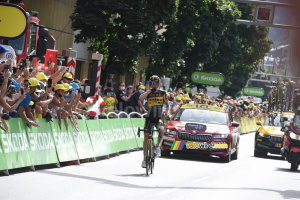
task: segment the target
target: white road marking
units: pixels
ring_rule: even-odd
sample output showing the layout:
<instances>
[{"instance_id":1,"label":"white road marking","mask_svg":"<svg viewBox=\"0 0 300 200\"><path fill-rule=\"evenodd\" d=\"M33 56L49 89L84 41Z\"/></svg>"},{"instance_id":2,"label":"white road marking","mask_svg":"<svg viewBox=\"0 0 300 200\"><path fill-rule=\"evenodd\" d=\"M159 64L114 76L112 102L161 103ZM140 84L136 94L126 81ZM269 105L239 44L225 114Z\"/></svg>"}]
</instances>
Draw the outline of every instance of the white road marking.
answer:
<instances>
[{"instance_id":1,"label":"white road marking","mask_svg":"<svg viewBox=\"0 0 300 200\"><path fill-rule=\"evenodd\" d=\"M193 182L200 182L209 178L209 176L205 176L199 179L194 180Z\"/></svg>"}]
</instances>

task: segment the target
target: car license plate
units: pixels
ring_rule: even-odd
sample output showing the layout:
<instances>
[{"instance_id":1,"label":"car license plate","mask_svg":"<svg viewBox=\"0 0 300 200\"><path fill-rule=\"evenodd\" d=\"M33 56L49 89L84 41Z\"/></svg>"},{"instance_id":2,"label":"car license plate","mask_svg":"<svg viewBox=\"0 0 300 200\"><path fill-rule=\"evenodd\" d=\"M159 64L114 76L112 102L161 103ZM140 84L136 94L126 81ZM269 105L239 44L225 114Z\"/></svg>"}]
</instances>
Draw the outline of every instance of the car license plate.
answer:
<instances>
[{"instance_id":1,"label":"car license plate","mask_svg":"<svg viewBox=\"0 0 300 200\"><path fill-rule=\"evenodd\" d=\"M276 142L275 147L277 147L281 148L282 146L282 144L281 143L277 143Z\"/></svg>"},{"instance_id":2,"label":"car license plate","mask_svg":"<svg viewBox=\"0 0 300 200\"><path fill-rule=\"evenodd\" d=\"M203 145L206 145L202 142L195 142L187 141L186 144L186 149L198 149L202 148Z\"/></svg>"}]
</instances>

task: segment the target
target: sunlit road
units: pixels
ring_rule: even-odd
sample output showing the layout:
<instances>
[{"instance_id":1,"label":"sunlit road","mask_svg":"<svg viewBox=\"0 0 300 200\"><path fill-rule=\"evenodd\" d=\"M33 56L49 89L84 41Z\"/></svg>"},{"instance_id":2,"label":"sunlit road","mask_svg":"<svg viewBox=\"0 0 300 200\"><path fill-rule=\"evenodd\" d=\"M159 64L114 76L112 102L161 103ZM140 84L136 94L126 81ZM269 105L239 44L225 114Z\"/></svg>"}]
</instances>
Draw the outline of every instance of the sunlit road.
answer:
<instances>
[{"instance_id":1,"label":"sunlit road","mask_svg":"<svg viewBox=\"0 0 300 200\"><path fill-rule=\"evenodd\" d=\"M223 163L217 158L207 158L195 156L177 155L173 155L169 158L157 158L155 167L154 174L149 177L145 176L145 170L141 168L142 152L138 151L123 154L111 158L83 164L56 168L52 165L47 168L38 168L34 173L26 169L12 171L10 176L1 175L0 180L0 200L13 199L68 199L72 200L77 199L156 199L265 199L300 199L300 171L295 172L291 172L289 163L283 160L278 156L268 156L268 158L257 158L253 157L253 142L254 134L241 135L240 147L240 151L238 160L227 163Z\"/></svg>"}]
</instances>

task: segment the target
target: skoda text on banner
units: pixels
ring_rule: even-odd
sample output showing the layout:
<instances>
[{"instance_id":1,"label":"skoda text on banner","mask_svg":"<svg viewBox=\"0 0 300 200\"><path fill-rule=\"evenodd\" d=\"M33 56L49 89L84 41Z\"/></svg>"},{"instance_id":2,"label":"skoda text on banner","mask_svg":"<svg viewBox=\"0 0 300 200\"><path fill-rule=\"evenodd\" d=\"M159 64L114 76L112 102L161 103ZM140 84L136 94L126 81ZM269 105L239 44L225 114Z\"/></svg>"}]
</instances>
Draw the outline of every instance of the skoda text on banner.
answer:
<instances>
[{"instance_id":1,"label":"skoda text on banner","mask_svg":"<svg viewBox=\"0 0 300 200\"><path fill-rule=\"evenodd\" d=\"M24 124L22 120L21 119L13 118L8 125L11 133L3 133L1 130L1 144L2 142L3 151L7 165L8 169L11 169L24 167L31 166L33 165L32 160L30 156L30 151Z\"/></svg>"},{"instance_id":2,"label":"skoda text on banner","mask_svg":"<svg viewBox=\"0 0 300 200\"><path fill-rule=\"evenodd\" d=\"M79 158L80 159L91 158L95 157L91 142L89 136L86 126L85 121L83 120L77 120L79 131L78 133L75 129L76 128L71 127L69 128L73 128L73 135ZM71 124L70 122L69 124Z\"/></svg>"},{"instance_id":3,"label":"skoda text on banner","mask_svg":"<svg viewBox=\"0 0 300 200\"><path fill-rule=\"evenodd\" d=\"M109 154L111 151L110 146L107 141L105 137L104 139L103 126L100 125L100 120L88 120L84 122L86 122L86 126L88 127L88 131L89 133L92 145L94 151L94 155L97 157L109 155Z\"/></svg>"},{"instance_id":4,"label":"skoda text on banner","mask_svg":"<svg viewBox=\"0 0 300 200\"><path fill-rule=\"evenodd\" d=\"M114 142L118 139L115 139L115 134L113 128L112 123L108 122L111 120L100 120L100 126L104 127L103 128L103 136L105 140L106 140L108 145L110 146L110 150L109 154L112 154L120 152L120 149L117 142Z\"/></svg>"},{"instance_id":5,"label":"skoda text on banner","mask_svg":"<svg viewBox=\"0 0 300 200\"><path fill-rule=\"evenodd\" d=\"M5 158L5 156L2 149L3 144L2 146L2 142L0 139L0 170L4 170L8 169L7 164Z\"/></svg>"},{"instance_id":6,"label":"skoda text on banner","mask_svg":"<svg viewBox=\"0 0 300 200\"><path fill-rule=\"evenodd\" d=\"M46 122L46 120L44 119L37 119L41 127L37 128L32 126L31 128L27 128L27 132L29 143L30 151L31 149L30 154L32 159L33 165L42 165L47 164L58 163L58 159L57 157L55 145L53 139L53 135L52 135L50 123Z\"/></svg>"},{"instance_id":7,"label":"skoda text on banner","mask_svg":"<svg viewBox=\"0 0 300 200\"><path fill-rule=\"evenodd\" d=\"M125 135L123 131L123 127L120 121L120 119L116 118L114 119L108 119L107 122L110 127L113 127L112 131L114 136L114 141L117 145L119 149L119 151L127 151L129 148L127 141L125 138Z\"/></svg>"},{"instance_id":8,"label":"skoda text on banner","mask_svg":"<svg viewBox=\"0 0 300 200\"><path fill-rule=\"evenodd\" d=\"M62 122L61 127L62 125L62 129L61 131L57 119L54 119L52 124L51 122L51 124L54 140L57 151L57 154L60 162L70 161L74 160L78 160L78 157L76 149L74 142L73 137L70 132L69 132L66 130L64 122Z\"/></svg>"},{"instance_id":9,"label":"skoda text on banner","mask_svg":"<svg viewBox=\"0 0 300 200\"><path fill-rule=\"evenodd\" d=\"M143 130L145 123L145 119L143 118L132 118L130 119L133 127L134 134L137 134L138 130L138 128L142 128ZM140 138L139 139L136 135L138 147L140 148L144 147L143 146L144 135L142 131L140 134Z\"/></svg>"},{"instance_id":10,"label":"skoda text on banner","mask_svg":"<svg viewBox=\"0 0 300 200\"><path fill-rule=\"evenodd\" d=\"M125 136L125 138L129 147L129 149L134 149L138 147L137 144L136 138L136 134L133 129L131 122L129 118L120 118L121 123L123 127L123 131Z\"/></svg>"}]
</instances>

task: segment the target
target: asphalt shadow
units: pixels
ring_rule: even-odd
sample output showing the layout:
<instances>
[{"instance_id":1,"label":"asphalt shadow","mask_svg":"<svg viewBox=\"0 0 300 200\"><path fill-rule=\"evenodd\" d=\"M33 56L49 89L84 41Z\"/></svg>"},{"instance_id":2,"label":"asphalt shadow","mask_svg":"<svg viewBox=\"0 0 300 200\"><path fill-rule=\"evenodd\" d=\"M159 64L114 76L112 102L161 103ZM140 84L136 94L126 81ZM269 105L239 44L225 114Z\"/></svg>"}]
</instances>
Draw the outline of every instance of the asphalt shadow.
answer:
<instances>
[{"instance_id":1,"label":"asphalt shadow","mask_svg":"<svg viewBox=\"0 0 300 200\"><path fill-rule=\"evenodd\" d=\"M300 194L300 191L296 190L283 190L285 191L270 189L259 188L247 187L238 187L234 188L216 187L181 187L175 186L177 187L163 186L145 186L128 183L120 181L111 180L102 178L85 176L81 175L70 174L61 172L47 171L42 171L36 172L39 173L64 177L74 178L88 180L111 185L117 187L129 188L136 189L145 189L149 190L158 189L166 189L187 190L198 190L202 190L223 191L229 190L244 191L266 191L273 192L277 193L281 195L283 199L286 199L299 198Z\"/></svg>"}]
</instances>

